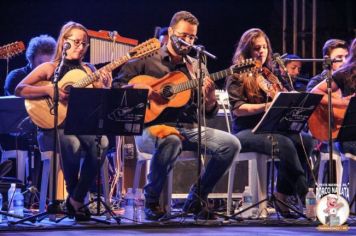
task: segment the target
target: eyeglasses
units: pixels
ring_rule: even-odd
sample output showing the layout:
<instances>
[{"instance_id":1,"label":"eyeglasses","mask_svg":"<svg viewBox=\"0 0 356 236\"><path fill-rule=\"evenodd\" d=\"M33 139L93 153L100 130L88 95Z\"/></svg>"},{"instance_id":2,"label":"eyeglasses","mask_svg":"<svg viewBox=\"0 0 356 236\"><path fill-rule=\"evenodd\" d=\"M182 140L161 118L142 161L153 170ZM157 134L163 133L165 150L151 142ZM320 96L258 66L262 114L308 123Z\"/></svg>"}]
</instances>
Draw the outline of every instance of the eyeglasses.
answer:
<instances>
[{"instance_id":1,"label":"eyeglasses","mask_svg":"<svg viewBox=\"0 0 356 236\"><path fill-rule=\"evenodd\" d=\"M179 35L177 35L175 36L185 39L183 38L187 38L191 41L197 41L198 39L199 38L195 35L188 34L183 32L173 31Z\"/></svg>"},{"instance_id":2,"label":"eyeglasses","mask_svg":"<svg viewBox=\"0 0 356 236\"><path fill-rule=\"evenodd\" d=\"M84 42L82 41L69 38L65 39L68 40L72 41L75 47L78 48L81 44L83 47L84 48L85 48L89 46L89 43L88 42Z\"/></svg>"}]
</instances>

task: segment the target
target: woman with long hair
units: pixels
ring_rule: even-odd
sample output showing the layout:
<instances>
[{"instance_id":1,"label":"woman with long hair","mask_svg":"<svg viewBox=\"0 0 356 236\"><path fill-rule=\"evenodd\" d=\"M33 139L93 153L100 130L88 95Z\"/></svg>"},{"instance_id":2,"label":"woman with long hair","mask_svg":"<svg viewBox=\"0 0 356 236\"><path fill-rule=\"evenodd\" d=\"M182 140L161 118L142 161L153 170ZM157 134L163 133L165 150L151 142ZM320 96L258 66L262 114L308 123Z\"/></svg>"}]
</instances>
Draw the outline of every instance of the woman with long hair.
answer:
<instances>
[{"instance_id":1,"label":"woman with long hair","mask_svg":"<svg viewBox=\"0 0 356 236\"><path fill-rule=\"evenodd\" d=\"M272 50L270 41L265 33L261 29L253 28L245 32L238 43L231 63L235 64L243 60L251 58L261 62L262 68L257 70L253 73L247 73L240 75L235 74L227 78L227 87L233 120L233 131L241 142L242 148L241 152L256 152L271 155L272 143L267 134L255 134L251 131L261 119L276 93L284 90L284 89L277 77L271 72L272 66ZM304 135L292 135L272 134L277 143L277 148L279 152L275 153L280 160L277 181L277 190L274 194L278 200L286 201L287 196L297 194L303 198L308 190L306 178L300 159L309 157L313 147L313 142L310 136ZM276 209L283 217L290 218L296 217L285 206L277 202Z\"/></svg>"},{"instance_id":2,"label":"woman with long hair","mask_svg":"<svg viewBox=\"0 0 356 236\"><path fill-rule=\"evenodd\" d=\"M29 99L33 99L46 96L53 99L54 93L54 87L52 83L47 83L44 85L37 85L41 81L53 81L56 69L62 62L60 73L58 77L60 81L70 70L78 69L88 74L92 73L95 69L92 65L82 62L83 58L89 46L89 37L86 28L81 24L74 22L68 22L62 28L57 41L55 54L52 61L41 64L19 83L15 91L16 95ZM86 135L64 135L63 123L58 126L58 139L59 152L67 190L69 195L66 202L67 209L69 214L79 220L89 220L90 216L88 209L83 208L84 199L97 173L97 159L96 136ZM41 152L52 151L53 145L53 129L39 129L38 136L38 141ZM100 73L100 78L92 83L95 88L107 88L111 86L112 77L110 73L104 71ZM69 93L62 88L59 88L59 101L63 103L67 102ZM104 155L108 145L108 139L104 136L101 140L101 146ZM84 161L80 169L80 159L84 156ZM66 49L66 53L62 52ZM65 55L64 59L61 55Z\"/></svg>"}]
</instances>

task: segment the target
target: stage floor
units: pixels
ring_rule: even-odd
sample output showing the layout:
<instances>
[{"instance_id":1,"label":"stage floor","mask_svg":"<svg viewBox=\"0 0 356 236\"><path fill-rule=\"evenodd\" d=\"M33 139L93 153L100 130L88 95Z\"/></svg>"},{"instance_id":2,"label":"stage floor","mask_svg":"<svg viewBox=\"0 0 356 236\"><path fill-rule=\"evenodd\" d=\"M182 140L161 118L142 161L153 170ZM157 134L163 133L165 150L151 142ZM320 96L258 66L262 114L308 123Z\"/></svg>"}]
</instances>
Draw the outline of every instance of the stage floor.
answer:
<instances>
[{"instance_id":1,"label":"stage floor","mask_svg":"<svg viewBox=\"0 0 356 236\"><path fill-rule=\"evenodd\" d=\"M64 235L68 236L75 235L115 235L119 234L126 235L135 235L139 234L152 235L223 235L261 235L265 236L274 235L286 235L299 233L303 235L324 235L328 233L331 235L356 235L356 216L350 217L348 221L349 230L345 232L322 232L317 230L318 222L310 222L304 219L293 220L282 219L278 220L276 215L270 215L267 219L245 220L241 221L220 219L212 221L195 221L192 217L178 218L164 222L155 222L145 221L141 223L134 223L130 220L122 219L119 225L114 219L109 220L110 225L96 222L77 222L67 218L58 223L50 221L46 218L40 222L34 223L27 222L23 224L13 225L8 225L6 221L0 224L0 235L22 235L31 236L46 235L50 233L50 235ZM105 217L95 217L105 221Z\"/></svg>"}]
</instances>

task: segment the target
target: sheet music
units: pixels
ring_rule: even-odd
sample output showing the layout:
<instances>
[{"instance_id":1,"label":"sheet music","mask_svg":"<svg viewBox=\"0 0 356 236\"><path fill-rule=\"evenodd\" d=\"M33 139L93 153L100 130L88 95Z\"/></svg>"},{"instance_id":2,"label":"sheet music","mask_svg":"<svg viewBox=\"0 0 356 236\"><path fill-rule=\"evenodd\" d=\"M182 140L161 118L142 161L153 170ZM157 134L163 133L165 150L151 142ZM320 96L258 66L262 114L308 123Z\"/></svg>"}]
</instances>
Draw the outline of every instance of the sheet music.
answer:
<instances>
[{"instance_id":1,"label":"sheet music","mask_svg":"<svg viewBox=\"0 0 356 236\"><path fill-rule=\"evenodd\" d=\"M252 132L261 133L273 132L282 133L298 133L302 130L310 116L313 112L319 103L323 95L309 93L289 92L279 92L275 97L270 106L265 113L262 118L252 131Z\"/></svg>"}]
</instances>

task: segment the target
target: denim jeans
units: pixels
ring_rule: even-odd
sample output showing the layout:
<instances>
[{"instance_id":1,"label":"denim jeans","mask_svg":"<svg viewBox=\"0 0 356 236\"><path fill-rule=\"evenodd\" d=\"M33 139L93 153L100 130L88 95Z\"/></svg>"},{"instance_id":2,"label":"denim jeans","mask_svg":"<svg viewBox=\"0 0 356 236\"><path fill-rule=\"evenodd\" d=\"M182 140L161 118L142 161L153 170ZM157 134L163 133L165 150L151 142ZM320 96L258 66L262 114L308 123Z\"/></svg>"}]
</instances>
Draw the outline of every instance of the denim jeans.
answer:
<instances>
[{"instance_id":1,"label":"denim jeans","mask_svg":"<svg viewBox=\"0 0 356 236\"><path fill-rule=\"evenodd\" d=\"M83 202L86 195L89 189L93 183L97 174L98 158L96 136L90 135L65 135L63 129L58 129L58 138L60 145L60 149L59 151L61 159L61 165L63 170L64 178L66 182L66 188L69 195L71 197L76 201ZM53 130L47 131L38 131L38 142L41 151L53 151ZM108 146L108 140L106 136L102 136L101 141L101 161L105 161L104 160ZM81 168L80 166L81 158L84 158Z\"/></svg>"},{"instance_id":2,"label":"denim jeans","mask_svg":"<svg viewBox=\"0 0 356 236\"><path fill-rule=\"evenodd\" d=\"M305 161L305 155L299 135L289 135L273 134L274 139L277 141L277 147L278 151L277 155L280 160L277 179L277 191L287 195L292 195L297 193L301 196L305 195L308 191L308 188L305 173L301 163ZM250 128L236 134L242 145L242 152L256 152L271 155L272 145L271 141L268 137L269 134L253 134ZM306 152L308 158L313 150L314 143L310 135L301 133Z\"/></svg>"},{"instance_id":3,"label":"denim jeans","mask_svg":"<svg viewBox=\"0 0 356 236\"><path fill-rule=\"evenodd\" d=\"M177 135L170 135L162 139L151 135L147 127L143 132L142 136L135 136L136 142L140 151L153 154L150 169L148 176L148 183L144 188L144 192L147 203L158 203L160 194L168 175L182 150L188 150L193 151L197 149L198 137L198 129L177 128L184 139L182 142ZM212 156L200 178L201 182L201 196L205 197L211 192L218 181L230 166L234 158L239 152L241 148L240 142L235 136L220 130L209 128L202 128L201 136L202 138L202 152L206 149L207 153Z\"/></svg>"}]
</instances>

